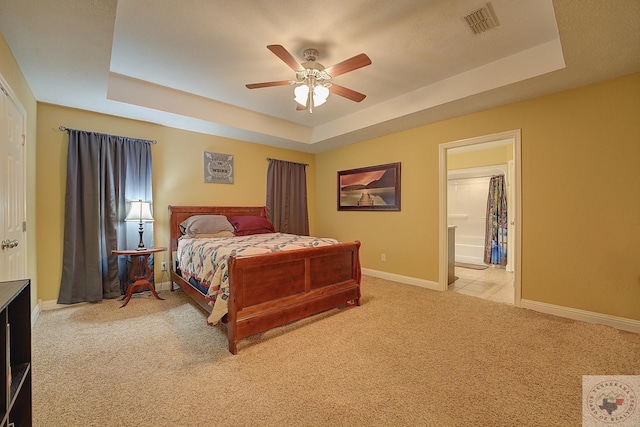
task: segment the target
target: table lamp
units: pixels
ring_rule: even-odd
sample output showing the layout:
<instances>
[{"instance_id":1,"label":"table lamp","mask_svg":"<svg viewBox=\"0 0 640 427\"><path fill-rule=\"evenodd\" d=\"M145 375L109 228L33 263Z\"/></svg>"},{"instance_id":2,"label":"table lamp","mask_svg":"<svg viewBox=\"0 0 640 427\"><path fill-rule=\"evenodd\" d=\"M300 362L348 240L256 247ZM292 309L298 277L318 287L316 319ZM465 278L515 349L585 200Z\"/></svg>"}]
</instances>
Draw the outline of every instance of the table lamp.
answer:
<instances>
[{"instance_id":1,"label":"table lamp","mask_svg":"<svg viewBox=\"0 0 640 427\"><path fill-rule=\"evenodd\" d=\"M139 231L140 239L137 250L144 250L145 247L143 239L143 235L144 229L143 222L153 222L154 220L152 216L150 207L151 203L145 201L139 200L137 201L132 201L127 215L124 220L128 222L139 222Z\"/></svg>"}]
</instances>

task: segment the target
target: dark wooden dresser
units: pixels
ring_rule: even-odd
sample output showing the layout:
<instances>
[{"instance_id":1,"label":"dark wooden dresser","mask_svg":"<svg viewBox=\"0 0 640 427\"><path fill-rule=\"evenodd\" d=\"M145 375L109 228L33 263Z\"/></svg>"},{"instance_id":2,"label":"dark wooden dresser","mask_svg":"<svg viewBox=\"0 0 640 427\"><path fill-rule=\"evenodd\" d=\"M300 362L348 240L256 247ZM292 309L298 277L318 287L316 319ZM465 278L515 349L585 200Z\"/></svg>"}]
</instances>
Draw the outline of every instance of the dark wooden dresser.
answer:
<instances>
[{"instance_id":1,"label":"dark wooden dresser","mask_svg":"<svg viewBox=\"0 0 640 427\"><path fill-rule=\"evenodd\" d=\"M2 371L5 379L0 391L0 414L1 420L0 427L32 427L32 384L31 361L31 338L30 279L13 281L0 282L0 341L2 345L2 352L0 356Z\"/></svg>"}]
</instances>

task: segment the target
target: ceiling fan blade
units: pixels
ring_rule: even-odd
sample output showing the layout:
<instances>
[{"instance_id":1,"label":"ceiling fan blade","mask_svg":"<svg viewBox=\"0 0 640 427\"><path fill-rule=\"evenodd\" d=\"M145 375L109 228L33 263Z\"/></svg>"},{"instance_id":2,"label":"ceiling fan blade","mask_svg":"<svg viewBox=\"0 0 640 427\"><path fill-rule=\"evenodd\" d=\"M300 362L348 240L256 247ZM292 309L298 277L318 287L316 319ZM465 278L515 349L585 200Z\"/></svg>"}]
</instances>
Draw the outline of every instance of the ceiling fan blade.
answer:
<instances>
[{"instance_id":1,"label":"ceiling fan blade","mask_svg":"<svg viewBox=\"0 0 640 427\"><path fill-rule=\"evenodd\" d=\"M260 83L251 84L247 84L246 87L250 89L279 86L288 85L291 83L287 80L283 80L281 81L276 81Z\"/></svg>"},{"instance_id":2,"label":"ceiling fan blade","mask_svg":"<svg viewBox=\"0 0 640 427\"><path fill-rule=\"evenodd\" d=\"M360 102L366 98L366 95L336 84L332 83L331 87L329 88L330 92L335 94L346 98L356 102Z\"/></svg>"},{"instance_id":3,"label":"ceiling fan blade","mask_svg":"<svg viewBox=\"0 0 640 427\"><path fill-rule=\"evenodd\" d=\"M372 63L369 57L366 54L362 53L351 58L329 67L324 70L332 77L335 77L340 75L369 65Z\"/></svg>"},{"instance_id":4,"label":"ceiling fan blade","mask_svg":"<svg viewBox=\"0 0 640 427\"><path fill-rule=\"evenodd\" d=\"M281 45L268 45L267 48L271 51L290 67L292 69L295 71L303 71L304 67Z\"/></svg>"}]
</instances>

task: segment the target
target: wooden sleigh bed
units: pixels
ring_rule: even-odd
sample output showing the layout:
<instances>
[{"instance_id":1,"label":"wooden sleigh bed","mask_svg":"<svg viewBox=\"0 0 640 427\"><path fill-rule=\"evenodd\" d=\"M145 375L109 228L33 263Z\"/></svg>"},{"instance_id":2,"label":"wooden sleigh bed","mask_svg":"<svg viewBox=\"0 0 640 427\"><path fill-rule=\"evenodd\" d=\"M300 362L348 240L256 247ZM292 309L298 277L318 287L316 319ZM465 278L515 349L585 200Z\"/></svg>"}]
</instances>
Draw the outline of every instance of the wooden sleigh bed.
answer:
<instances>
[{"instance_id":1,"label":"wooden sleigh bed","mask_svg":"<svg viewBox=\"0 0 640 427\"><path fill-rule=\"evenodd\" d=\"M230 256L228 260L229 294L227 314L221 319L227 329L229 352L237 355L237 344L239 340L257 333L336 307L347 305L360 305L360 286L361 272L359 260L360 241L325 246L238 257ZM181 276L176 257L178 241L182 234L179 225L193 215L258 216L266 218L265 207L216 207L194 206L169 206L170 235L171 279L205 311L211 314L212 306L204 294Z\"/></svg>"}]
</instances>

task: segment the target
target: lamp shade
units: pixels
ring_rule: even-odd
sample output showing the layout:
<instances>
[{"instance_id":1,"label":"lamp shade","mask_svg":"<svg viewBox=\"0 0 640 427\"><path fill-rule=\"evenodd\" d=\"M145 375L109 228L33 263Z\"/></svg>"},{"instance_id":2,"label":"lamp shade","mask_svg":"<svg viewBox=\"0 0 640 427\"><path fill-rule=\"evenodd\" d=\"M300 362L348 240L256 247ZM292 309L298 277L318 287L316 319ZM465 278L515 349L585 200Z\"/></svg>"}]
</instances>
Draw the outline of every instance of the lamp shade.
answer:
<instances>
[{"instance_id":1,"label":"lamp shade","mask_svg":"<svg viewBox=\"0 0 640 427\"><path fill-rule=\"evenodd\" d=\"M153 222L154 220L151 213L150 202L140 201L132 201L127 215L124 220L134 222Z\"/></svg>"}]
</instances>

